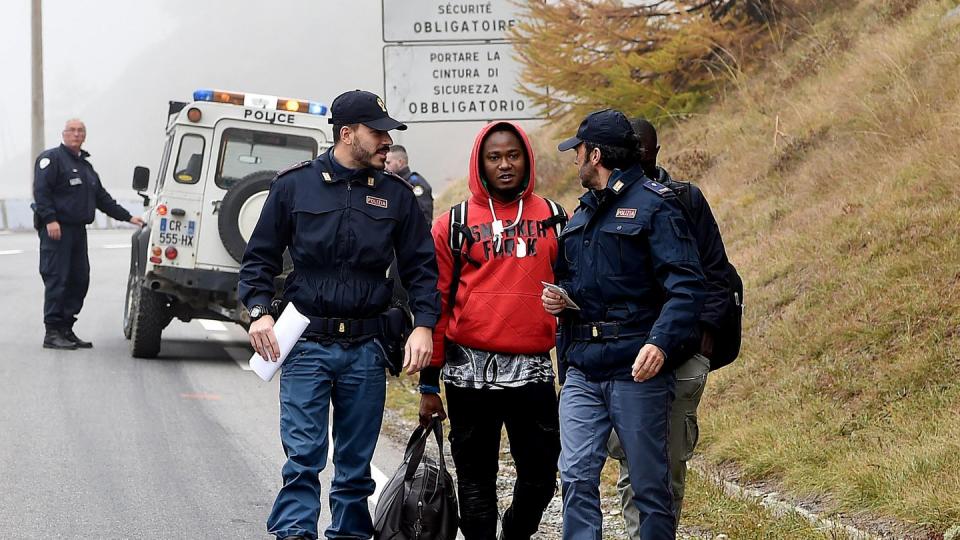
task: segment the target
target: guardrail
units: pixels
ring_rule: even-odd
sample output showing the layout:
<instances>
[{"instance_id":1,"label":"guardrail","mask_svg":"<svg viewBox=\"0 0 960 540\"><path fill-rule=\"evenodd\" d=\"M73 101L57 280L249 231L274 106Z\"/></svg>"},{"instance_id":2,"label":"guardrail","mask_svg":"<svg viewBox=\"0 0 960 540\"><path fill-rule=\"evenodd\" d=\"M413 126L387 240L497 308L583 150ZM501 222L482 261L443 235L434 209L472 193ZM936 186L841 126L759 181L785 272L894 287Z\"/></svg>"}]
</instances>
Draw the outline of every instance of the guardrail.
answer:
<instances>
[{"instance_id":1,"label":"guardrail","mask_svg":"<svg viewBox=\"0 0 960 540\"><path fill-rule=\"evenodd\" d=\"M0 199L0 230L19 231L33 230L33 210L29 207L33 200L27 199ZM94 223L88 227L94 229L112 229L124 225L97 210ZM116 201L134 216L143 214L144 209L142 200L125 199Z\"/></svg>"}]
</instances>

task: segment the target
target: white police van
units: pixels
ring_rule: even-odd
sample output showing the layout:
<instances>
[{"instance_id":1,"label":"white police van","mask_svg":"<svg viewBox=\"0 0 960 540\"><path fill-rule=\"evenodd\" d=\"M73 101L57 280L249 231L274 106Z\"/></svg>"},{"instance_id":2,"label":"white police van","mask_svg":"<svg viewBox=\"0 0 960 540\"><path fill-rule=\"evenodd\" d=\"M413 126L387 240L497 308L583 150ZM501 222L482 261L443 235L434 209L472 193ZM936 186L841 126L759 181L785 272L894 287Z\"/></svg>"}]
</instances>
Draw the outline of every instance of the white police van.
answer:
<instances>
[{"instance_id":1,"label":"white police van","mask_svg":"<svg viewBox=\"0 0 960 540\"><path fill-rule=\"evenodd\" d=\"M149 195L150 170L136 166L132 186L144 198L147 225L134 234L123 322L123 334L130 340L133 357L153 358L160 352L162 330L175 318L185 321L200 317L249 325L249 315L236 297L238 272L245 245L258 219L271 182L277 172L303 160L313 159L332 144L332 131L326 118L327 106L305 100L213 90L197 90L189 103L170 101L168 115L167 138L159 168Z\"/></svg>"}]
</instances>

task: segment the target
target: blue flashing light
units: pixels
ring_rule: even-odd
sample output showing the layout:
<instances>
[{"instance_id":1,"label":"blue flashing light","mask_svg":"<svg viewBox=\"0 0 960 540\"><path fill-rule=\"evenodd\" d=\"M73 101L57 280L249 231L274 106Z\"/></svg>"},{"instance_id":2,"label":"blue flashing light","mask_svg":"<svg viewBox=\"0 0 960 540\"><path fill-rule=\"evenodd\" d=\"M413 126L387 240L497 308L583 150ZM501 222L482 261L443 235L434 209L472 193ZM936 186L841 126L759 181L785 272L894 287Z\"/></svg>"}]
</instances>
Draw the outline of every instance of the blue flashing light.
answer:
<instances>
[{"instance_id":1,"label":"blue flashing light","mask_svg":"<svg viewBox=\"0 0 960 540\"><path fill-rule=\"evenodd\" d=\"M213 101L214 94L213 90L202 89L194 91L193 96L194 101Z\"/></svg>"},{"instance_id":2,"label":"blue flashing light","mask_svg":"<svg viewBox=\"0 0 960 540\"><path fill-rule=\"evenodd\" d=\"M309 102L308 113L311 114L322 116L326 115L328 110L327 106L321 103L313 102Z\"/></svg>"}]
</instances>

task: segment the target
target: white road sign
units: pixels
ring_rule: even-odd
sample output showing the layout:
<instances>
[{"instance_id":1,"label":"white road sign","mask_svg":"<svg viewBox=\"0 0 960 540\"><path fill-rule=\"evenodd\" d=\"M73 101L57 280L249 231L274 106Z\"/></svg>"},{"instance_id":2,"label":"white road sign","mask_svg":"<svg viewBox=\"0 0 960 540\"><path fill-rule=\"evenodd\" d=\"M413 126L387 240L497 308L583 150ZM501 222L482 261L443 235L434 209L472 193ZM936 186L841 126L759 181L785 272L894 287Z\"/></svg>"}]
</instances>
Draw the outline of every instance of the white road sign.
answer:
<instances>
[{"instance_id":1,"label":"white road sign","mask_svg":"<svg viewBox=\"0 0 960 540\"><path fill-rule=\"evenodd\" d=\"M519 8L512 0L494 0L482 2L478 1L458 0L439 1L433 0L382 0L383 26L383 41L388 42L456 41L487 40L503 40L508 39L507 31L517 24Z\"/></svg>"},{"instance_id":2,"label":"white road sign","mask_svg":"<svg viewBox=\"0 0 960 540\"><path fill-rule=\"evenodd\" d=\"M539 117L530 100L519 93L516 87L520 77L521 66L513 57L513 45L506 43L488 44L453 44L384 46L385 96L392 117L405 122L530 119Z\"/></svg>"}]
</instances>

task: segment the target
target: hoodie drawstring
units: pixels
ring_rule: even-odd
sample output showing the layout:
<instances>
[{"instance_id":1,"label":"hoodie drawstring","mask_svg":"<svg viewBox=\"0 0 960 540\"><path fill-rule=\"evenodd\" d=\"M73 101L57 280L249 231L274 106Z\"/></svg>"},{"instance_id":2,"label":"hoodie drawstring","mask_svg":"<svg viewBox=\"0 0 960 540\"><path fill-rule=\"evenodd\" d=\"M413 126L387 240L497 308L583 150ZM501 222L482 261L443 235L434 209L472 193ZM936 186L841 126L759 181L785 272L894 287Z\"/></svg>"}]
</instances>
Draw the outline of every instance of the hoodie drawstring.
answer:
<instances>
[{"instance_id":1,"label":"hoodie drawstring","mask_svg":"<svg viewBox=\"0 0 960 540\"><path fill-rule=\"evenodd\" d=\"M515 220L507 227L503 227L502 221L497 218L491 196L487 198L491 214L493 220L494 252L500 251L503 244L503 233L517 226L521 221L523 210L523 197L519 202L518 212ZM526 256L526 246L524 241L518 235L516 239L516 258L522 258Z\"/></svg>"}]
</instances>

